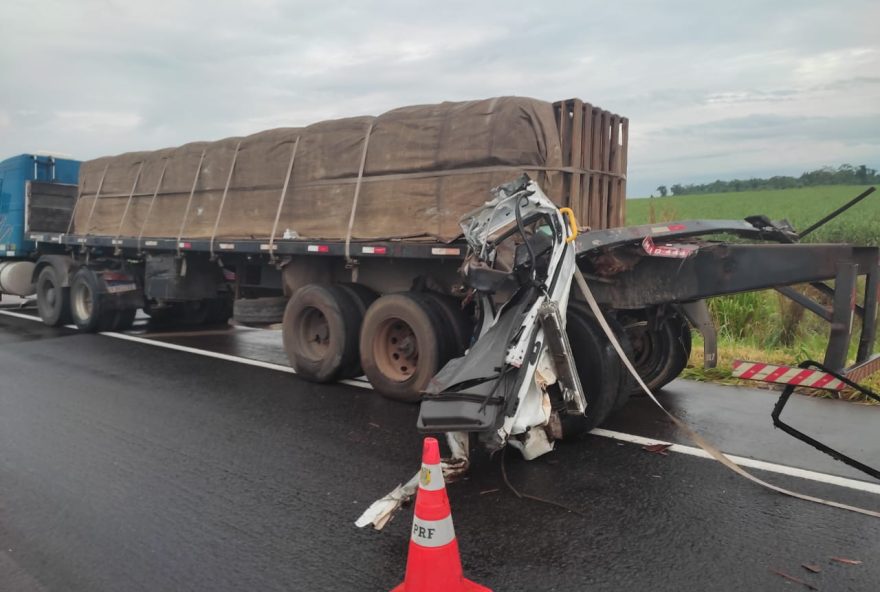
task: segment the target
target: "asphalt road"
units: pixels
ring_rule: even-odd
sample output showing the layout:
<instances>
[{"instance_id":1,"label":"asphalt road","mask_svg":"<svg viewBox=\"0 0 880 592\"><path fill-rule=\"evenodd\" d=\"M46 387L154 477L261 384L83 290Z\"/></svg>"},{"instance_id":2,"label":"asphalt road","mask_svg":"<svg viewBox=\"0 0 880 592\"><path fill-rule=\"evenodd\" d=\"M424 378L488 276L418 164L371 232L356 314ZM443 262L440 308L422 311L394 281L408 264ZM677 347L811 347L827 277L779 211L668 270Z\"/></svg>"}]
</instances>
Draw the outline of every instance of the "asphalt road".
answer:
<instances>
[{"instance_id":1,"label":"asphalt road","mask_svg":"<svg viewBox=\"0 0 880 592\"><path fill-rule=\"evenodd\" d=\"M414 473L419 464L420 438L413 428L418 408L385 400L371 391L346 385L315 386L281 371L98 335L79 335L68 329L50 329L30 320L0 316L0 587L1 591L274 590L390 590L403 576L410 517L405 511L382 532L356 529L352 523L368 504ZM785 497L761 489L708 460L677 453L662 455L608 437L590 436L530 463L508 453L507 474L517 489L567 505L578 513L516 497L501 481L501 458L477 453L469 479L448 486L466 574L496 590L807 590L771 571L782 571L824 590L876 590L880 581L880 520ZM663 398L730 452L850 478L857 475L799 443L781 444L766 419L773 396L743 389L725 390L678 383ZM801 399L793 415L874 460L878 451L877 409ZM280 360L273 332L224 331L157 336L160 341L270 361ZM880 494L758 470L756 474L783 487L880 510ZM675 441L681 436L639 399L610 422L610 430ZM862 560L859 566L833 562L831 556ZM813 575L800 565L817 564L822 572Z\"/></svg>"}]
</instances>

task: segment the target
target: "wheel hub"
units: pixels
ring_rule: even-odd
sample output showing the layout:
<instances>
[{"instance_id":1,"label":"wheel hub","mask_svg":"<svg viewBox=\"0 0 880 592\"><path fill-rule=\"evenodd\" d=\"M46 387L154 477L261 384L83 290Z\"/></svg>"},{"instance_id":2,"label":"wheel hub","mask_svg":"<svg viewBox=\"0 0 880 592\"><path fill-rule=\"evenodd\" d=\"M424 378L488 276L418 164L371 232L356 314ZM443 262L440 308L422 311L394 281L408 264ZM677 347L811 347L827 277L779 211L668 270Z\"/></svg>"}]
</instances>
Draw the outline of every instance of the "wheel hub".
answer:
<instances>
[{"instance_id":1,"label":"wheel hub","mask_svg":"<svg viewBox=\"0 0 880 592\"><path fill-rule=\"evenodd\" d=\"M374 346L374 358L381 372L391 379L400 382L408 380L415 372L418 365L419 349L417 339L411 327L404 320L393 318L385 321L380 327Z\"/></svg>"},{"instance_id":2,"label":"wheel hub","mask_svg":"<svg viewBox=\"0 0 880 592\"><path fill-rule=\"evenodd\" d=\"M330 328L329 323L325 315L318 308L310 308L305 311L299 324L300 337L300 341L304 344L307 355L313 359L322 359L326 354L330 346Z\"/></svg>"}]
</instances>

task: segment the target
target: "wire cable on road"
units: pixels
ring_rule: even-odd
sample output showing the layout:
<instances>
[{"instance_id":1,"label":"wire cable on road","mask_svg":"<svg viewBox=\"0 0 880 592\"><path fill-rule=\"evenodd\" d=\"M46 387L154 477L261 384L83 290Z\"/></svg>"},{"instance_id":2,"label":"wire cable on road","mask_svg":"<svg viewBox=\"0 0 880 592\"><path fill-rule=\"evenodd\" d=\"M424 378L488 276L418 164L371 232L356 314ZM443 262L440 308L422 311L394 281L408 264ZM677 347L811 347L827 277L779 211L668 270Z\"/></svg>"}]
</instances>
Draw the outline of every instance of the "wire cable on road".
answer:
<instances>
[{"instance_id":1,"label":"wire cable on road","mask_svg":"<svg viewBox=\"0 0 880 592\"><path fill-rule=\"evenodd\" d=\"M562 503L521 492L514 487L509 480L506 470L506 452L508 448L506 446L502 449L500 462L501 468L502 478L505 484L516 497L522 499L526 499L542 503L556 507L565 511L583 517L587 517L584 513Z\"/></svg>"}]
</instances>

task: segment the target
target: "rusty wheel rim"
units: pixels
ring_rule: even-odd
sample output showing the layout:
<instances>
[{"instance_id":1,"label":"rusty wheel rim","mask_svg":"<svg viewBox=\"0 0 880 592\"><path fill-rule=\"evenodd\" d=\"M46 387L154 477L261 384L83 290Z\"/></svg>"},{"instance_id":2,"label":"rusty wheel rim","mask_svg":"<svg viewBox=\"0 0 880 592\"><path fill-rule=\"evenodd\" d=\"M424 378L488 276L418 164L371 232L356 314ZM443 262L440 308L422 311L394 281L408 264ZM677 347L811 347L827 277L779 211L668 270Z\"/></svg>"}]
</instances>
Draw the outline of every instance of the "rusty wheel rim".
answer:
<instances>
[{"instance_id":1,"label":"rusty wheel rim","mask_svg":"<svg viewBox=\"0 0 880 592\"><path fill-rule=\"evenodd\" d=\"M373 357L380 372L389 379L396 382L404 382L411 378L417 370L419 353L418 341L414 332L408 323L398 318L389 318L382 322L379 326L373 346Z\"/></svg>"},{"instance_id":2,"label":"rusty wheel rim","mask_svg":"<svg viewBox=\"0 0 880 592\"><path fill-rule=\"evenodd\" d=\"M303 352L310 358L317 360L324 358L330 347L330 328L329 323L325 315L317 308L310 307L304 311L298 324L299 340L302 345Z\"/></svg>"}]
</instances>

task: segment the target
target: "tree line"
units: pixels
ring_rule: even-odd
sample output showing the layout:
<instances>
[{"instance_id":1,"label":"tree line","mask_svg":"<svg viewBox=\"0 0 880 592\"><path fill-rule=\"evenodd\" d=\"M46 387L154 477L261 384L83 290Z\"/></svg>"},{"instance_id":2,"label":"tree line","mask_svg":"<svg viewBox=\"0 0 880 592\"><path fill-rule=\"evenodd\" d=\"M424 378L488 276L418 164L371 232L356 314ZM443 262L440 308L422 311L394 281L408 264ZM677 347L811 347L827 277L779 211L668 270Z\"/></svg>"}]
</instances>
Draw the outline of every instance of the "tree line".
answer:
<instances>
[{"instance_id":1,"label":"tree line","mask_svg":"<svg viewBox=\"0 0 880 592\"><path fill-rule=\"evenodd\" d=\"M854 166L849 164L843 164L835 168L830 166L805 172L798 177L788 176L776 176L767 178L736 179L728 181L717 180L713 182L704 184L674 184L669 187L661 185L656 190L662 198L671 193L677 196L681 195L715 193L794 188L822 185L864 185L880 183L880 177L877 170L863 165Z\"/></svg>"}]
</instances>

